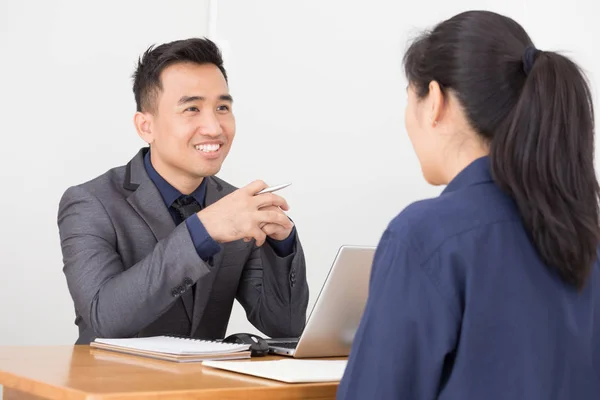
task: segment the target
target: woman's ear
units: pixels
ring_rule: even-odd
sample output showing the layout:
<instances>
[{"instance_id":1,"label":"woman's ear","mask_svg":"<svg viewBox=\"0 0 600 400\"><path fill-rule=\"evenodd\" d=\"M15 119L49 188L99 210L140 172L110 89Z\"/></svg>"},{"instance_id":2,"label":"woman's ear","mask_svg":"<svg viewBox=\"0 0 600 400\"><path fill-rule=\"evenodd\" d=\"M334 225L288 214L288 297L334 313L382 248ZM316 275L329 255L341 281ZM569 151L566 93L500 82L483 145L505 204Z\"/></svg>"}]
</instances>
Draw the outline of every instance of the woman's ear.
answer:
<instances>
[{"instance_id":1,"label":"woman's ear","mask_svg":"<svg viewBox=\"0 0 600 400\"><path fill-rule=\"evenodd\" d=\"M154 140L152 129L152 115L148 113L140 112L136 112L134 116L134 124L136 128L138 134L147 144L151 144Z\"/></svg>"},{"instance_id":2,"label":"woman's ear","mask_svg":"<svg viewBox=\"0 0 600 400\"><path fill-rule=\"evenodd\" d=\"M440 122L444 115L445 103L445 99L444 94L438 82L432 80L429 84L429 91L428 95L430 104L429 117L431 126L435 127Z\"/></svg>"}]
</instances>

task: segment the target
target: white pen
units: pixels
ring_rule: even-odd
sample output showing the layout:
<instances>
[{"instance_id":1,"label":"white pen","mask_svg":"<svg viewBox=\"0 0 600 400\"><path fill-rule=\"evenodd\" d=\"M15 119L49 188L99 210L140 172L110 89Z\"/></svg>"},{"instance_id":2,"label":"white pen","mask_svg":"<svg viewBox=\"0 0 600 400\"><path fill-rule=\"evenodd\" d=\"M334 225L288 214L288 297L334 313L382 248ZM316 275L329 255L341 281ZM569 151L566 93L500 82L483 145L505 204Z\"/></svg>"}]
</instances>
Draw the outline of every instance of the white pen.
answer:
<instances>
[{"instance_id":1,"label":"white pen","mask_svg":"<svg viewBox=\"0 0 600 400\"><path fill-rule=\"evenodd\" d=\"M290 185L291 185L291 183L288 183L284 184L268 187L255 194L255 195L259 195L261 194L274 192L282 189Z\"/></svg>"}]
</instances>

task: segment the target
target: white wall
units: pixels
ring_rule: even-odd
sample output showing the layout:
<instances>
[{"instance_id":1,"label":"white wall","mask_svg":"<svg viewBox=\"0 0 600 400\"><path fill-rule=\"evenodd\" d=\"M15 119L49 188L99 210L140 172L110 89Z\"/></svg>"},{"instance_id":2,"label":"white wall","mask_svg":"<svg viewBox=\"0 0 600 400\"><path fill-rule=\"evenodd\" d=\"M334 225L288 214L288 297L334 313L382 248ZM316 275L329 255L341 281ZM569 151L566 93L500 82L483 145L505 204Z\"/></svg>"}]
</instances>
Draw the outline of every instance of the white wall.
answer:
<instances>
[{"instance_id":1,"label":"white wall","mask_svg":"<svg viewBox=\"0 0 600 400\"><path fill-rule=\"evenodd\" d=\"M594 51L600 28L593 17L592 0L563 2L508 0L502 3L479 0L408 2L393 0L304 0L218 0L215 38L223 45L238 125L237 139L220 176L239 186L259 177L271 183L294 182L282 193L288 199L305 248L312 305L340 244L376 244L388 221L406 205L419 198L435 195L442 189L426 186L403 128L406 83L399 64L409 35L465 9L489 9L508 14L523 24L541 49L565 49L587 69L595 90L600 74L600 56ZM0 344L72 344L76 336L72 306L63 275L56 223L57 203L65 187L92 178L113 166L125 163L142 144L131 124L134 107L130 76L137 56L151 43L206 34L207 1L143 1L100 2L40 0L34 3L0 2L0 103L1 123L0 170L3 185L0 196ZM240 306L236 306L228 332L253 330L246 321Z\"/></svg>"},{"instance_id":2,"label":"white wall","mask_svg":"<svg viewBox=\"0 0 600 400\"><path fill-rule=\"evenodd\" d=\"M0 344L73 344L77 336L72 302L64 279L56 219L58 200L68 186L88 180L115 166L125 164L144 143L137 136L132 121L135 105L130 79L138 57L150 44L207 34L207 1L189 0L130 0L124 1L39 0L26 2L0 1L0 180Z\"/></svg>"}]
</instances>

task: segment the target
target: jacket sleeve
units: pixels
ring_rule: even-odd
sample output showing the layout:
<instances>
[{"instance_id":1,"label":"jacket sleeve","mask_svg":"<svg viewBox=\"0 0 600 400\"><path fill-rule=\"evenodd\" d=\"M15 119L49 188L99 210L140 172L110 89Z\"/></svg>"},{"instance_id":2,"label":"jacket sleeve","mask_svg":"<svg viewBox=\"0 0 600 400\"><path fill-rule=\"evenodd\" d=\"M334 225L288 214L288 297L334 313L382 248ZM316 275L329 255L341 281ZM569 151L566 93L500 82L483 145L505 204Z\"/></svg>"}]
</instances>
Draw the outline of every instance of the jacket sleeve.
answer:
<instances>
[{"instance_id":1,"label":"jacket sleeve","mask_svg":"<svg viewBox=\"0 0 600 400\"><path fill-rule=\"evenodd\" d=\"M298 337L304 328L306 321L306 311L308 303L309 292L306 277L306 267L304 255L297 231L295 235L294 252L284 257L280 257L267 241L263 246L254 248L242 272L242 276L236 297L245 310L249 321L259 330L270 337Z\"/></svg>"}]
</instances>

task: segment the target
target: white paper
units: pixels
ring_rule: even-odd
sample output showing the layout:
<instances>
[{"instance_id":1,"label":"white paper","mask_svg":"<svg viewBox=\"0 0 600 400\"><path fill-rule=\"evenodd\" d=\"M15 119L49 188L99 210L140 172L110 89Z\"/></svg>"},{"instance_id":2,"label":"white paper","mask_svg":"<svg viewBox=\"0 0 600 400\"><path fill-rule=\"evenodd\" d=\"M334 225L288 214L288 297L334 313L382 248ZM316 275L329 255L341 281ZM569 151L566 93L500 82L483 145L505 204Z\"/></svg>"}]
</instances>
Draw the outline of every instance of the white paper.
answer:
<instances>
[{"instance_id":1,"label":"white paper","mask_svg":"<svg viewBox=\"0 0 600 400\"><path fill-rule=\"evenodd\" d=\"M239 362L240 361L203 361L203 366L211 367L254 376L276 380L289 383L332 382L340 381L343 375L348 360L312 360L287 359L283 360Z\"/></svg>"}]
</instances>

